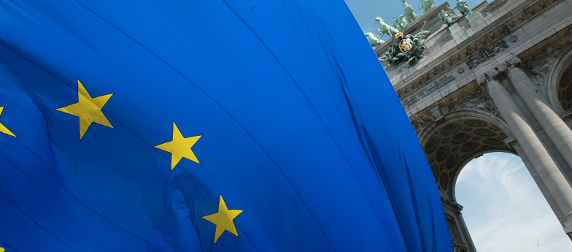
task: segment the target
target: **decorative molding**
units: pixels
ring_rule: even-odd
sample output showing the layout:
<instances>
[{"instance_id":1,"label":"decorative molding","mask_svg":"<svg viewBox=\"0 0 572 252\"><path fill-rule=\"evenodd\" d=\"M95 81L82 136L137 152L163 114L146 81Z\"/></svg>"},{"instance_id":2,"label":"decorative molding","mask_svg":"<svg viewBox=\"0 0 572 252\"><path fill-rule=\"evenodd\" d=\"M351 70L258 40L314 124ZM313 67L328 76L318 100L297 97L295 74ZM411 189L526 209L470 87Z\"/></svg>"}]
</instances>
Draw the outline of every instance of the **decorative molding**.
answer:
<instances>
[{"instance_id":1,"label":"decorative molding","mask_svg":"<svg viewBox=\"0 0 572 252\"><path fill-rule=\"evenodd\" d=\"M461 240L457 239L452 239L453 243L454 252L469 252L468 248L467 247L465 242Z\"/></svg>"},{"instance_id":2,"label":"decorative molding","mask_svg":"<svg viewBox=\"0 0 572 252\"><path fill-rule=\"evenodd\" d=\"M434 121L431 117L427 116L429 117L425 117L417 121L413 122L412 123L413 126L417 133L418 132L426 126Z\"/></svg>"}]
</instances>

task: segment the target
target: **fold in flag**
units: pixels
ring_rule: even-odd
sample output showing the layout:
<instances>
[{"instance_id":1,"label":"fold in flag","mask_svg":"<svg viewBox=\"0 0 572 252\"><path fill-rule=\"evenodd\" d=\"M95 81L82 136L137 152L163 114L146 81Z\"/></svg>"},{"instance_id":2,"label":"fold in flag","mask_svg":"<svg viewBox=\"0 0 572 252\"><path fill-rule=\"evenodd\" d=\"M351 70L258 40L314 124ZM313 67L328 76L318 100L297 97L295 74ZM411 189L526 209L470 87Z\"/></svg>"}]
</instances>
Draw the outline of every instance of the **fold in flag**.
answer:
<instances>
[{"instance_id":1,"label":"fold in flag","mask_svg":"<svg viewBox=\"0 0 572 252\"><path fill-rule=\"evenodd\" d=\"M12 251L453 251L439 194L420 145L397 96L343 0L316 0L269 1L241 0L183 1L1 0L0 9L0 248Z\"/></svg>"}]
</instances>

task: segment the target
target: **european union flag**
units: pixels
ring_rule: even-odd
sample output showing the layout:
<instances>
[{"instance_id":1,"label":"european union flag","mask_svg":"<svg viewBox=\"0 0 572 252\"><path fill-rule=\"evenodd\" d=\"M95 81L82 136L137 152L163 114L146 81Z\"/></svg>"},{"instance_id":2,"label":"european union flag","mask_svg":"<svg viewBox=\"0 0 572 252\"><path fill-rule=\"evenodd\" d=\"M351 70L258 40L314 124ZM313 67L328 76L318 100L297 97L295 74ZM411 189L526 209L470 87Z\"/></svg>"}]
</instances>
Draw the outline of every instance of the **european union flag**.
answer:
<instances>
[{"instance_id":1,"label":"european union flag","mask_svg":"<svg viewBox=\"0 0 572 252\"><path fill-rule=\"evenodd\" d=\"M1 0L0 13L0 246L7 251L418 251L453 251L438 191L417 138L388 79L343 1L321 0L262 1L254 0L171 1L31 0Z\"/></svg>"}]
</instances>

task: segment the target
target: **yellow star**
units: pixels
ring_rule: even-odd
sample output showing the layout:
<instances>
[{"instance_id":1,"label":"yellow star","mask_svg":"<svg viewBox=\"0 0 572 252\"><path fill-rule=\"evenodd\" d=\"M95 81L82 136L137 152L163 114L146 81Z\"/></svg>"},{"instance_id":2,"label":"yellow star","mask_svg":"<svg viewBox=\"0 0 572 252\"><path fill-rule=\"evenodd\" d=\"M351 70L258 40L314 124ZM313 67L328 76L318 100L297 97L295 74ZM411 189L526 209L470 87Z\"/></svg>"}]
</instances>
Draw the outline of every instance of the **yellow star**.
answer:
<instances>
[{"instance_id":1,"label":"yellow star","mask_svg":"<svg viewBox=\"0 0 572 252\"><path fill-rule=\"evenodd\" d=\"M200 164L197 158L191 148L192 148L202 135L195 136L189 137L184 138L180 131L173 121L173 136L171 141L155 146L156 148L172 153L171 164L171 170L175 169L174 168L183 157L193 161Z\"/></svg>"},{"instance_id":2,"label":"yellow star","mask_svg":"<svg viewBox=\"0 0 572 252\"><path fill-rule=\"evenodd\" d=\"M6 250L2 247L0 247L0 252L4 252Z\"/></svg>"},{"instance_id":3,"label":"yellow star","mask_svg":"<svg viewBox=\"0 0 572 252\"><path fill-rule=\"evenodd\" d=\"M78 102L64 107L59 108L56 110L62 112L79 117L80 140L82 138L90 126L94 122L107 127L114 128L102 112L102 108L107 102L113 94L113 93L92 98L78 78Z\"/></svg>"},{"instance_id":4,"label":"yellow star","mask_svg":"<svg viewBox=\"0 0 572 252\"><path fill-rule=\"evenodd\" d=\"M0 132L7 134L11 136L16 137L14 134L1 123L0 124ZM4 108L3 106L1 107L0 108L0 117Z\"/></svg>"},{"instance_id":5,"label":"yellow star","mask_svg":"<svg viewBox=\"0 0 572 252\"><path fill-rule=\"evenodd\" d=\"M225 230L230 232L238 237L238 234L233 221L237 216L243 212L243 210L228 210L227 206L223 199L222 195L220 195L220 198L218 212L213 214L201 217L211 222L216 225L215 236L214 244L222 234Z\"/></svg>"}]
</instances>

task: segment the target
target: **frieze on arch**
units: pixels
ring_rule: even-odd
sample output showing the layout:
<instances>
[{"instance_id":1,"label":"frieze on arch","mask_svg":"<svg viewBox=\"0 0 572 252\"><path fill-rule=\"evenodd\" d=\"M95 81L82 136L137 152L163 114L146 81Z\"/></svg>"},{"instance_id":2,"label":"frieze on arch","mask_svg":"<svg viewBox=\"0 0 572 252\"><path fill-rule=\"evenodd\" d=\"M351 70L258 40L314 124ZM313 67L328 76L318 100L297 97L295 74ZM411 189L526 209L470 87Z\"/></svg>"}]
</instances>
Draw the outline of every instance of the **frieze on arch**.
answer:
<instances>
[{"instance_id":1,"label":"frieze on arch","mask_svg":"<svg viewBox=\"0 0 572 252\"><path fill-rule=\"evenodd\" d=\"M463 111L484 112L490 116L494 116L503 119L496 106L487 92L485 88L475 83L472 83L457 91L452 95L441 100L437 105L425 110L410 117L412 124L420 137L424 128L430 124L447 117L447 115L454 112Z\"/></svg>"},{"instance_id":2,"label":"frieze on arch","mask_svg":"<svg viewBox=\"0 0 572 252\"><path fill-rule=\"evenodd\" d=\"M486 94L486 90L483 88L477 88L471 93L466 96L462 97L459 99L452 102L448 105L448 109L451 111L462 109L475 109L483 111L502 118L496 106L490 97Z\"/></svg>"},{"instance_id":3,"label":"frieze on arch","mask_svg":"<svg viewBox=\"0 0 572 252\"><path fill-rule=\"evenodd\" d=\"M548 86L544 84L549 83L548 77L549 73L553 71L556 63L560 57L568 51L572 50L572 28L568 28L567 32L570 39L560 39L556 36L550 37L546 43L540 45L535 49L521 56L522 60L521 66L533 82L540 87L546 94Z\"/></svg>"},{"instance_id":4,"label":"frieze on arch","mask_svg":"<svg viewBox=\"0 0 572 252\"><path fill-rule=\"evenodd\" d=\"M536 85L538 85L544 94L550 101L557 113L563 113L572 109L572 27L568 27L555 36L550 37L546 42L539 45L534 49L520 56L523 61L521 65L523 70Z\"/></svg>"}]
</instances>

